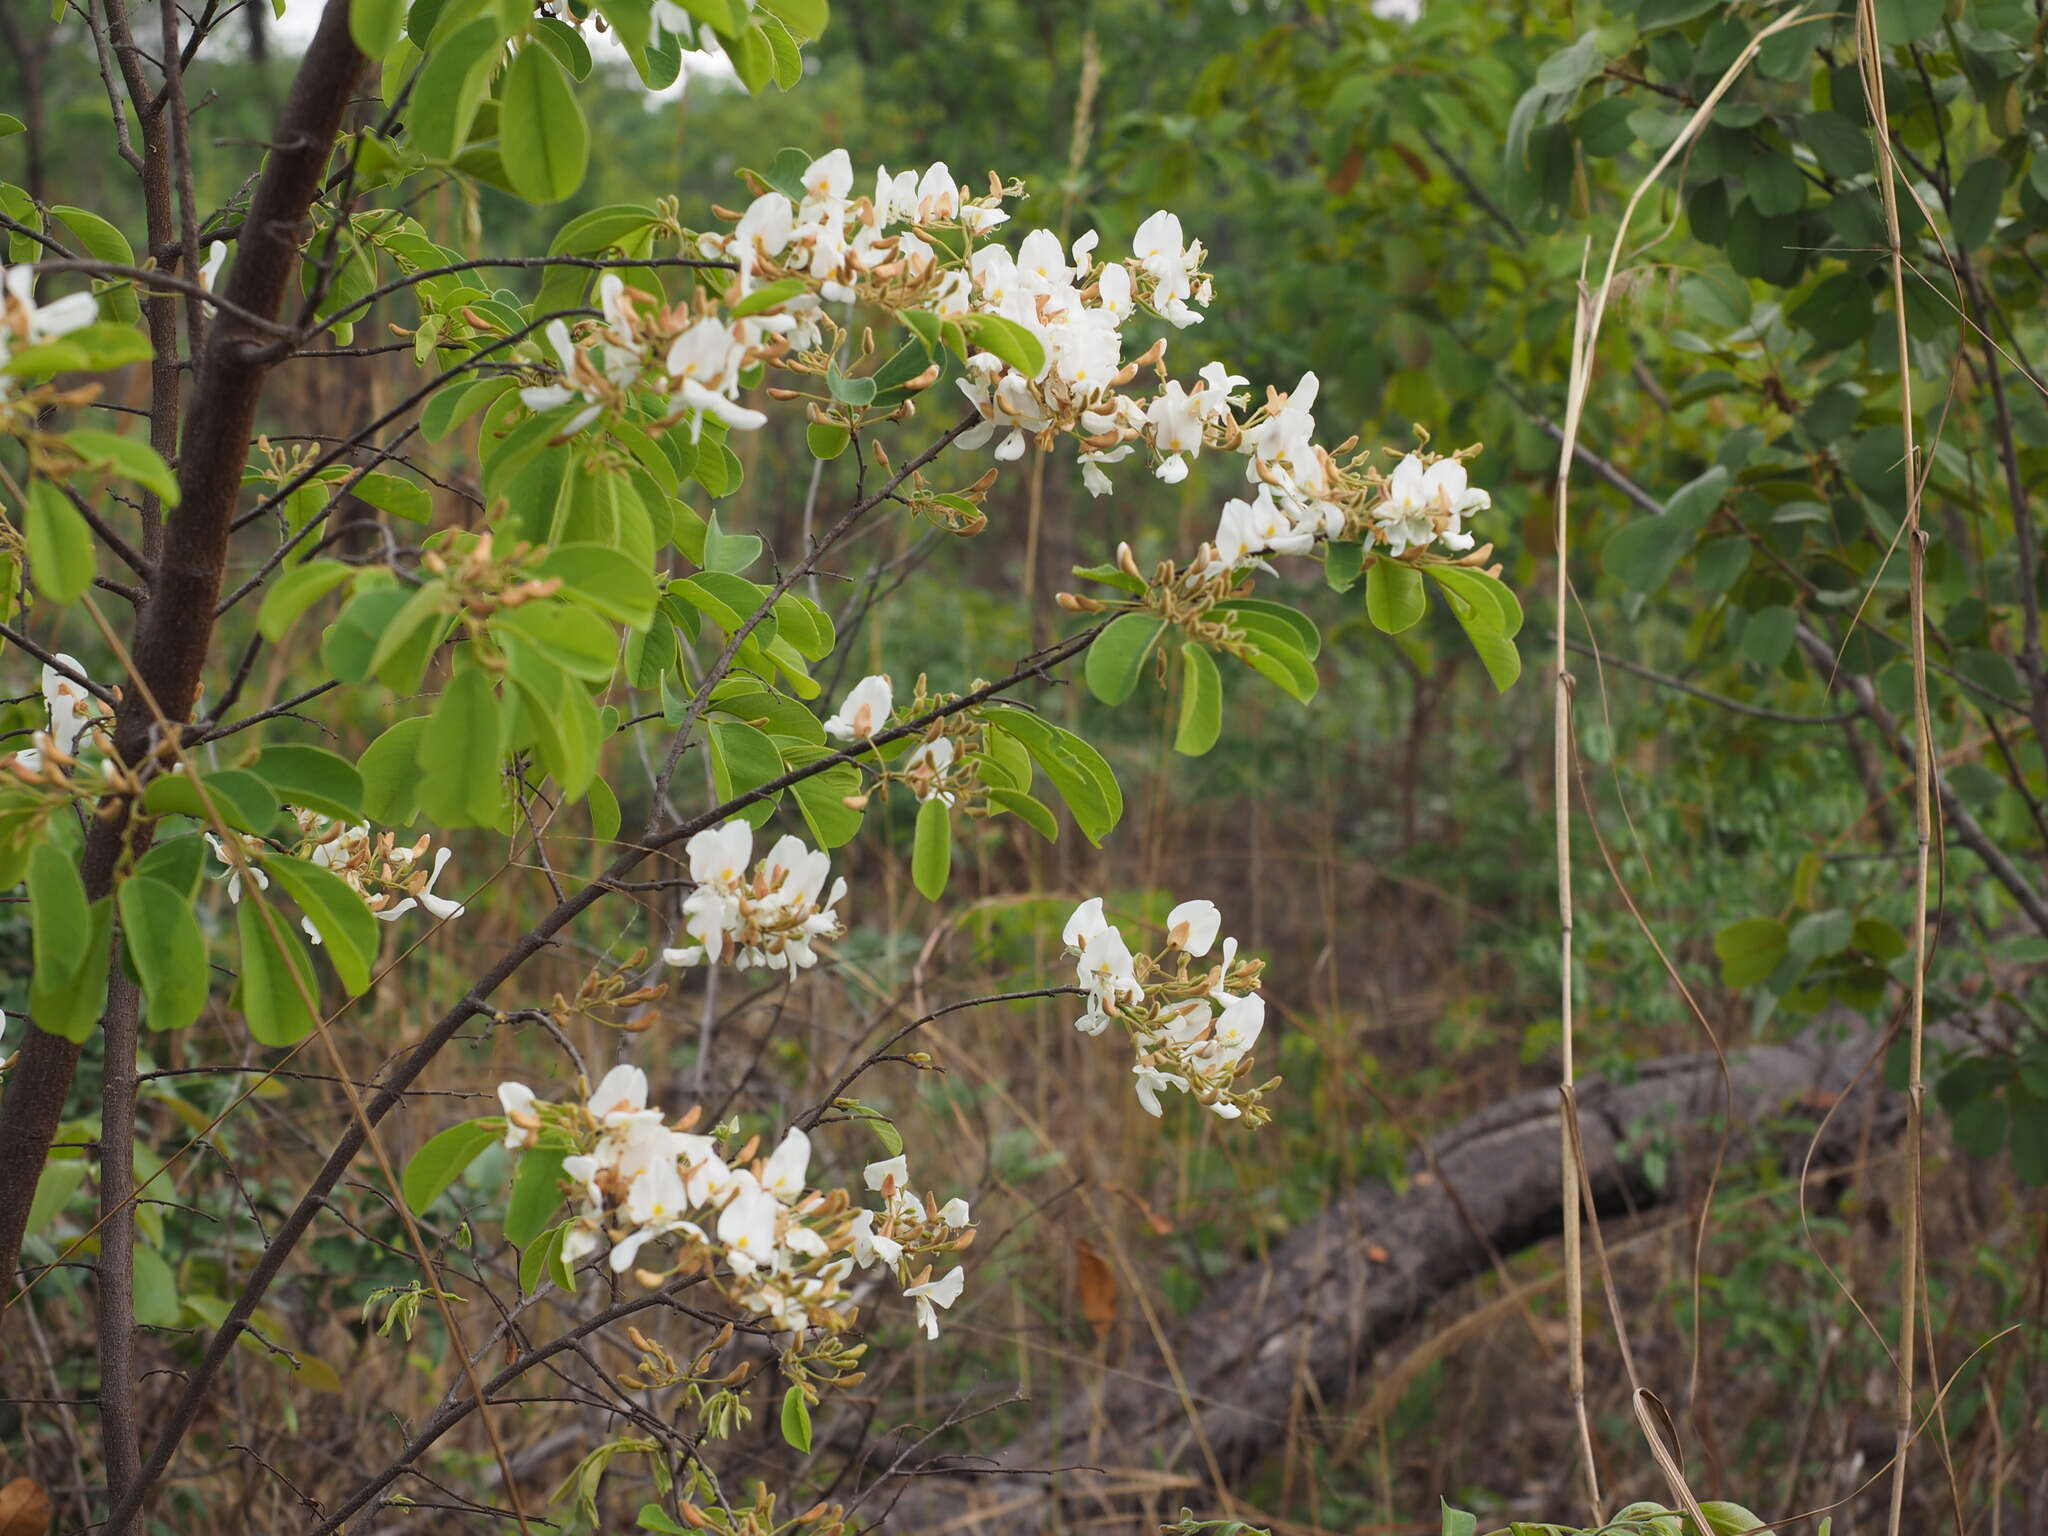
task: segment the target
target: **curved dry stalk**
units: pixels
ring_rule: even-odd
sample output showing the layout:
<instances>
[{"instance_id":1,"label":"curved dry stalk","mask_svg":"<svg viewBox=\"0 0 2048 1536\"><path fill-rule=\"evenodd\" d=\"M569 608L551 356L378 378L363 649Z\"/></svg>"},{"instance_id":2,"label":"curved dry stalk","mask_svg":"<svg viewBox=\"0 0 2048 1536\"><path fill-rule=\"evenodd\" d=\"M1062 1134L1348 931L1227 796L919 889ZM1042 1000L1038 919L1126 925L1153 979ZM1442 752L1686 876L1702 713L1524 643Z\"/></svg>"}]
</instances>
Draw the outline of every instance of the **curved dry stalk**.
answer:
<instances>
[{"instance_id":1,"label":"curved dry stalk","mask_svg":"<svg viewBox=\"0 0 2048 1536\"><path fill-rule=\"evenodd\" d=\"M1585 1399L1583 1317L1583 1267L1579 1197L1581 1172L1569 1129L1576 1097L1573 1004L1574 977L1570 813L1570 739L1573 680L1567 664L1569 480L1595 361L1600 328L1636 209L1669 167L1685 153L1710 120L1720 100L1753 61L1764 42L1780 32L1819 18L1797 9L1757 32L1730 64L1626 202L1597 287L1588 289L1582 264L1556 482L1554 528L1556 555L1553 763L1560 957L1560 1095L1564 1108L1560 1124L1560 1166L1569 1353L1569 1382L1589 1503L1595 1523L1602 1519L1596 1463Z\"/></svg>"}]
</instances>

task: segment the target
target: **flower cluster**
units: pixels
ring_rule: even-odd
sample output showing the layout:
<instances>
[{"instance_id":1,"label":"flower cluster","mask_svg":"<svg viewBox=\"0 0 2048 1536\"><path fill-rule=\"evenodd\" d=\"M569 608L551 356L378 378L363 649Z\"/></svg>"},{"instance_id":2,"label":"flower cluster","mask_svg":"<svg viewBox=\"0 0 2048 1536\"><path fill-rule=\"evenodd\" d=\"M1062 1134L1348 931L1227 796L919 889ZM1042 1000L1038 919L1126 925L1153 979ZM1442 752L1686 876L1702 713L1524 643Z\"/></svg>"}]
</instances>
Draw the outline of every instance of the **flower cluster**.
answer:
<instances>
[{"instance_id":1,"label":"flower cluster","mask_svg":"<svg viewBox=\"0 0 2048 1536\"><path fill-rule=\"evenodd\" d=\"M0 367L4 367L17 348L40 345L93 323L98 317L97 302L90 293L74 293L38 306L34 294L36 274L30 265L0 266ZM12 381L0 374L0 398L4 398Z\"/></svg>"},{"instance_id":2,"label":"flower cluster","mask_svg":"<svg viewBox=\"0 0 2048 1536\"><path fill-rule=\"evenodd\" d=\"M462 917L467 909L459 902L437 894L435 888L453 854L447 846L433 851L430 863L431 836L423 835L412 844L400 844L392 831L375 832L365 823L352 824L308 810L295 809L291 812L299 834L288 853L333 872L355 891L378 919L394 922L419 907L439 921ZM239 865L218 837L209 831L204 837L222 866L230 902L240 902L245 872L263 889L269 888L269 879L254 856L269 851L269 844L260 838L238 833L244 856ZM302 916L300 925L314 945L324 942L312 919Z\"/></svg>"},{"instance_id":3,"label":"flower cluster","mask_svg":"<svg viewBox=\"0 0 2048 1536\"><path fill-rule=\"evenodd\" d=\"M1252 1070L1250 1054L1264 1026L1265 1002L1258 989L1263 967L1258 960L1238 961L1236 939L1225 937L1215 965L1195 967L1215 946L1221 924L1217 906L1203 899L1181 903L1168 914L1165 947L1156 954L1133 954L1120 930L1104 916L1102 898L1091 898L1076 909L1063 930L1063 942L1076 960L1078 982L1087 995L1088 1008L1075 1024L1082 1033L1100 1035L1114 1022L1123 1028L1137 1053L1132 1070L1138 1099L1149 1115L1162 1115L1160 1092L1168 1088L1191 1094L1220 1117L1257 1125L1269 1117L1260 1099L1279 1079L1253 1087L1242 1086Z\"/></svg>"},{"instance_id":4,"label":"flower cluster","mask_svg":"<svg viewBox=\"0 0 2048 1536\"><path fill-rule=\"evenodd\" d=\"M740 970L755 966L794 972L816 965L815 939L836 937L844 928L834 909L847 892L844 877L835 879L826 893L831 861L824 851L809 849L796 836L783 835L757 864L752 862L753 828L736 817L719 827L696 833L685 845L694 888L683 904L685 932L694 942L662 951L665 963L683 966L730 961Z\"/></svg>"},{"instance_id":5,"label":"flower cluster","mask_svg":"<svg viewBox=\"0 0 2048 1536\"><path fill-rule=\"evenodd\" d=\"M544 332L560 363L559 382L522 388L521 403L539 412L581 401L584 405L564 425L563 432L577 432L639 388L652 388L670 402L664 428L687 418L696 437L707 413L734 430L755 430L766 423L763 413L738 404L742 372L815 334L815 320L799 320L794 300L784 312L728 320L714 313L709 301L644 309L655 300L608 271L599 281L601 319L575 339L562 319L551 321Z\"/></svg>"},{"instance_id":6,"label":"flower cluster","mask_svg":"<svg viewBox=\"0 0 2048 1536\"><path fill-rule=\"evenodd\" d=\"M18 771L34 779L42 776L46 768L63 775L75 761L82 736L105 716L97 700L77 679L87 676L78 660L60 652L54 659L61 667L45 663L42 669L41 690L47 714L47 729L35 733L33 746L13 755ZM0 341L0 359L4 359L4 341Z\"/></svg>"},{"instance_id":7,"label":"flower cluster","mask_svg":"<svg viewBox=\"0 0 2048 1536\"><path fill-rule=\"evenodd\" d=\"M581 1106L546 1104L521 1082L500 1084L506 1147L522 1151L550 1138L577 1148L561 1163L564 1176L574 1184L575 1213L562 1236L563 1259L571 1268L603 1249L613 1273L634 1272L645 1284L658 1285L667 1273L705 1271L731 1301L782 1330L800 1333L815 1326L837 1334L855 1321L846 1284L856 1269L890 1268L929 1336L937 1336L936 1310L957 1301L965 1279L959 1266L934 1281L931 1258L963 1250L973 1241L966 1202L913 1195L902 1155L868 1166L865 1183L884 1201L881 1210L857 1209L844 1191L819 1192L808 1185L811 1144L805 1131L792 1127L767 1157L755 1157L755 1140L728 1159L715 1136L695 1132L696 1109L671 1126L659 1109L648 1107L648 1079L638 1067L613 1067ZM646 1247L659 1239L672 1242L672 1260L664 1271L653 1267Z\"/></svg>"},{"instance_id":8,"label":"flower cluster","mask_svg":"<svg viewBox=\"0 0 2048 1536\"><path fill-rule=\"evenodd\" d=\"M904 782L920 803L935 799L950 809L957 803L962 783L960 751L942 724L934 724L931 734L910 750L899 768L883 775ZM847 743L866 741L888 726L894 705L893 685L887 675L870 675L860 680L848 692L836 711L823 722L823 730L835 740ZM919 677L915 707L927 703L924 679Z\"/></svg>"},{"instance_id":9,"label":"flower cluster","mask_svg":"<svg viewBox=\"0 0 2048 1536\"><path fill-rule=\"evenodd\" d=\"M726 297L740 317L719 313L710 298L664 310L610 273L599 284L604 320L577 339L557 321L548 333L560 359L560 381L522 392L535 410L584 401L567 430L577 430L636 388L651 387L675 403L672 420L709 413L740 429L760 426L760 413L736 403L742 380L760 363L830 378L841 331L822 306L862 303L936 324L956 324L972 346L957 385L981 419L956 441L1005 462L1071 438L1086 490L1098 497L1113 490L1109 467L1139 456L1163 482L1180 483L1205 449L1241 454L1250 491L1225 503L1215 537L1189 569L1201 580L1259 564L1263 555L1308 553L1319 540L1358 539L1398 558L1433 546L1460 555L1474 547L1464 521L1491 505L1487 494L1470 486L1461 458L1409 453L1388 476L1352 440L1328 449L1315 442L1316 374L1254 402L1244 377L1211 360L1187 384L1167 372L1167 339L1127 348L1125 325L1148 313L1181 330L1200 321L1214 294L1203 247L1168 209L1144 219L1124 260L1098 259L1095 230L1066 243L1051 229L1030 229L1012 247L988 236L1010 218L1002 203L1022 190L995 177L978 197L941 162L921 172L878 170L872 192L855 196L855 171L845 149L834 149L805 166L800 196L769 187L740 212L720 211L733 228L695 236L696 252L737 270ZM1020 348L996 344L987 328L1029 335L1041 360L1029 371L1014 364ZM813 419L855 424L865 407L849 406L816 396ZM935 366L892 395L923 388L938 376Z\"/></svg>"}]
</instances>

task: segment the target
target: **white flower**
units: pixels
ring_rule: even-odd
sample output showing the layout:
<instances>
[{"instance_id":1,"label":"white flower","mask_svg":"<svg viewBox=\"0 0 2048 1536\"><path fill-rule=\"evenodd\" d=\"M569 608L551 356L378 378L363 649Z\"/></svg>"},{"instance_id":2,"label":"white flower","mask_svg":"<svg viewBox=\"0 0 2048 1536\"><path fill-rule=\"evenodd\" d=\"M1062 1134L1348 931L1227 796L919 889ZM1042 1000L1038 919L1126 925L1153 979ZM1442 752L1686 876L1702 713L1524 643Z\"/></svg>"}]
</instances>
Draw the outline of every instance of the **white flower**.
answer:
<instances>
[{"instance_id":1,"label":"white flower","mask_svg":"<svg viewBox=\"0 0 2048 1536\"><path fill-rule=\"evenodd\" d=\"M1216 419L1227 410L1232 390L1249 383L1244 376L1230 374L1221 362L1212 361L1201 369L1198 375L1203 382L1202 388L1194 392L1196 407L1206 421Z\"/></svg>"},{"instance_id":2,"label":"white flower","mask_svg":"<svg viewBox=\"0 0 2048 1536\"><path fill-rule=\"evenodd\" d=\"M929 1340L938 1337L938 1322L935 1308L949 1308L960 1296L964 1283L964 1268L956 1267L942 1278L908 1286L904 1292L905 1297L916 1301L916 1318Z\"/></svg>"},{"instance_id":3,"label":"white flower","mask_svg":"<svg viewBox=\"0 0 2048 1536\"><path fill-rule=\"evenodd\" d=\"M1424 0L1372 0L1371 12L1374 17L1403 25L1411 25L1421 20L1424 12Z\"/></svg>"},{"instance_id":4,"label":"white flower","mask_svg":"<svg viewBox=\"0 0 2048 1536\"><path fill-rule=\"evenodd\" d=\"M1161 1072L1141 1061L1134 1064L1132 1069L1135 1079L1135 1091L1141 1105L1148 1114L1156 1118L1164 1114L1158 1095L1160 1089L1170 1087L1186 1092L1189 1088L1186 1079L1175 1074Z\"/></svg>"},{"instance_id":5,"label":"white flower","mask_svg":"<svg viewBox=\"0 0 2048 1536\"><path fill-rule=\"evenodd\" d=\"M771 1194L784 1203L794 1202L803 1193L811 1150L810 1137L800 1128L792 1126L774 1152L763 1166L760 1183Z\"/></svg>"},{"instance_id":6,"label":"white flower","mask_svg":"<svg viewBox=\"0 0 2048 1536\"><path fill-rule=\"evenodd\" d=\"M823 728L827 735L841 742L867 739L886 726L893 707L893 688L888 675L870 675L862 679L851 688L835 713L824 722Z\"/></svg>"},{"instance_id":7,"label":"white flower","mask_svg":"<svg viewBox=\"0 0 2048 1536\"><path fill-rule=\"evenodd\" d=\"M1215 1023L1215 1039L1217 1058L1225 1066L1233 1066L1249 1053L1262 1032L1266 1008L1264 997L1255 992L1245 996L1224 996Z\"/></svg>"},{"instance_id":8,"label":"white flower","mask_svg":"<svg viewBox=\"0 0 2048 1536\"><path fill-rule=\"evenodd\" d=\"M677 1162L684 1174L688 1202L693 1208L718 1203L733 1189L736 1175L718 1155L713 1140L708 1136L680 1133L675 1138Z\"/></svg>"},{"instance_id":9,"label":"white flower","mask_svg":"<svg viewBox=\"0 0 2048 1536\"><path fill-rule=\"evenodd\" d=\"M71 294L39 306L34 297L36 274L26 263L8 268L0 265L0 361L4 361L12 342L35 344L48 341L94 322L98 317L96 299L88 292Z\"/></svg>"},{"instance_id":10,"label":"white flower","mask_svg":"<svg viewBox=\"0 0 2048 1536\"><path fill-rule=\"evenodd\" d=\"M1438 539L1450 550L1463 551L1473 547L1474 537L1462 530L1463 518L1491 507L1489 493L1470 486L1466 468L1456 459L1442 458L1426 467L1418 454L1409 454L1397 465L1388 481L1386 498L1372 508L1369 514L1395 558Z\"/></svg>"},{"instance_id":11,"label":"white flower","mask_svg":"<svg viewBox=\"0 0 2048 1536\"><path fill-rule=\"evenodd\" d=\"M1097 280L1097 299L1101 310L1119 324L1133 314L1135 306L1129 269L1119 264L1105 265Z\"/></svg>"},{"instance_id":12,"label":"white flower","mask_svg":"<svg viewBox=\"0 0 2048 1536\"><path fill-rule=\"evenodd\" d=\"M202 834L213 854L227 869L227 892L231 903L239 903L243 889L242 880L243 870L235 867L221 841L212 832ZM244 860L247 873L252 877L258 889L267 890L270 882L268 876L258 864ZM245 837L243 841L246 847L250 840Z\"/></svg>"},{"instance_id":13,"label":"white flower","mask_svg":"<svg viewBox=\"0 0 2048 1536\"><path fill-rule=\"evenodd\" d=\"M79 739L91 721L92 695L74 678L86 676L84 668L73 656L59 652L54 659L69 671L47 663L42 667L41 688L48 719L48 743L61 761L75 757ZM16 752L16 760L31 771L39 771L43 765L44 751L38 746ZM4 338L0 338L0 362L5 358Z\"/></svg>"},{"instance_id":14,"label":"white flower","mask_svg":"<svg viewBox=\"0 0 2048 1536\"><path fill-rule=\"evenodd\" d=\"M1169 380L1146 413L1156 449L1165 457L1156 472L1160 480L1177 484L1188 472L1187 459L1199 456L1203 445L1203 416L1201 410L1202 395L1189 396L1177 380Z\"/></svg>"},{"instance_id":15,"label":"white flower","mask_svg":"<svg viewBox=\"0 0 2048 1536\"><path fill-rule=\"evenodd\" d=\"M1089 938L1108 926L1103 910L1103 898L1095 897L1082 902L1070 917L1062 934L1063 945L1068 949L1078 952Z\"/></svg>"},{"instance_id":16,"label":"white flower","mask_svg":"<svg viewBox=\"0 0 2048 1536\"><path fill-rule=\"evenodd\" d=\"M720 1213L716 1233L719 1243L725 1248L728 1263L737 1274L749 1274L772 1259L775 1245L775 1228L780 1206L777 1200L742 1170L734 1175L738 1189Z\"/></svg>"},{"instance_id":17,"label":"white flower","mask_svg":"<svg viewBox=\"0 0 2048 1536\"><path fill-rule=\"evenodd\" d=\"M802 176L807 202L834 203L843 201L851 191L853 175L850 157L845 148L836 148L810 162Z\"/></svg>"},{"instance_id":18,"label":"white flower","mask_svg":"<svg viewBox=\"0 0 2048 1536\"><path fill-rule=\"evenodd\" d=\"M898 1192L907 1189L909 1182L906 1155L898 1154L892 1157L867 1164L864 1173L865 1186L870 1190L880 1192L887 1190Z\"/></svg>"},{"instance_id":19,"label":"white flower","mask_svg":"<svg viewBox=\"0 0 2048 1536\"><path fill-rule=\"evenodd\" d=\"M752 829L737 817L721 827L696 833L686 845L692 879L698 884L683 903L686 933L698 942L662 951L665 964L684 965L730 959L741 969L757 965L779 970L800 970L817 963L812 941L841 933L843 924L832 910L847 892L844 879L834 880L828 894L823 888L830 873L830 858L790 835L779 839L749 877L747 867L752 845Z\"/></svg>"},{"instance_id":20,"label":"white flower","mask_svg":"<svg viewBox=\"0 0 2048 1536\"><path fill-rule=\"evenodd\" d=\"M536 1097L532 1090L522 1083L507 1081L498 1086L497 1093L507 1124L503 1144L507 1149L517 1150L534 1144L537 1138L535 1130L518 1122L535 1119Z\"/></svg>"},{"instance_id":21,"label":"white flower","mask_svg":"<svg viewBox=\"0 0 2048 1536\"><path fill-rule=\"evenodd\" d=\"M225 242L216 239L209 246L208 255L199 272L199 281L202 288L208 291L212 290L225 260L228 248Z\"/></svg>"},{"instance_id":22,"label":"white flower","mask_svg":"<svg viewBox=\"0 0 2048 1536\"><path fill-rule=\"evenodd\" d=\"M875 1212L863 1208L855 1216L849 1230L854 1261L864 1270L878 1263L893 1264L902 1256L903 1248L901 1243L874 1230Z\"/></svg>"},{"instance_id":23,"label":"white flower","mask_svg":"<svg viewBox=\"0 0 2048 1536\"><path fill-rule=\"evenodd\" d=\"M957 794L942 787L944 776L955 760L956 747L950 738L942 736L919 744L906 760L902 771L921 802L936 799L949 808L956 802Z\"/></svg>"},{"instance_id":24,"label":"white flower","mask_svg":"<svg viewBox=\"0 0 2048 1536\"><path fill-rule=\"evenodd\" d=\"M1091 1006L1098 1011L1106 1011L1105 1005L1142 996L1142 989L1136 979L1133 957L1120 931L1115 926L1106 926L1085 941L1077 962L1078 983L1090 992Z\"/></svg>"},{"instance_id":25,"label":"white flower","mask_svg":"<svg viewBox=\"0 0 2048 1536\"><path fill-rule=\"evenodd\" d=\"M644 1070L629 1064L619 1064L610 1069L592 1092L586 1104L587 1111L600 1125L608 1128L626 1125L647 1111L648 1081Z\"/></svg>"},{"instance_id":26,"label":"white flower","mask_svg":"<svg viewBox=\"0 0 2048 1536\"><path fill-rule=\"evenodd\" d=\"M1198 958L1207 955L1220 929L1220 911L1213 902L1206 900L1191 900L1178 905L1171 910L1166 921L1168 941L1190 956Z\"/></svg>"},{"instance_id":27,"label":"white flower","mask_svg":"<svg viewBox=\"0 0 2048 1536\"><path fill-rule=\"evenodd\" d=\"M950 1229L956 1230L968 1226L970 1222L968 1202L964 1198L954 1197L941 1206L938 1213L939 1221Z\"/></svg>"}]
</instances>

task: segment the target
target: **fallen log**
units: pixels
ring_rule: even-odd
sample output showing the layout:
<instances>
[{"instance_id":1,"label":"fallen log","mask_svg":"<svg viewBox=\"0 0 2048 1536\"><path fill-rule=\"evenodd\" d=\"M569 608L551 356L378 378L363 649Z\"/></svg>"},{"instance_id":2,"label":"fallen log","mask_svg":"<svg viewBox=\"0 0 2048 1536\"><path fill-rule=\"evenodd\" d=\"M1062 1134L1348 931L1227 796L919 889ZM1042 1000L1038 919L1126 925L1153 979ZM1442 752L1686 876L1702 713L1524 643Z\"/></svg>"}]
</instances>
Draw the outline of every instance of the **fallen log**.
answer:
<instances>
[{"instance_id":1,"label":"fallen log","mask_svg":"<svg viewBox=\"0 0 2048 1536\"><path fill-rule=\"evenodd\" d=\"M1123 1368L1065 1421L1045 1421L1003 1454L954 1461L957 1478L927 1464L890 1506L888 1489L868 1502L891 1508L885 1528L923 1535L1036 1532L1057 1519L1092 1532L1151 1530L1219 1476L1228 1484L1245 1477L1279 1445L1304 1392L1327 1404L1348 1399L1376 1357L1440 1301L1511 1255L1560 1233L1558 1093L1547 1088L1515 1096L1476 1114L1429 1144L1402 1192L1378 1182L1341 1194L1320 1217L1230 1275L1172 1333L1169 1359L1155 1351ZM1791 1042L1730 1052L1725 1073L1712 1053L1645 1063L1631 1082L1584 1080L1578 1094L1581 1139L1591 1187L1603 1217L1666 1208L1697 1189L1725 1117L1732 1126L1731 1152L1755 1153L1766 1142L1795 1170L1811 1148L1815 1168L1838 1165L1896 1134L1905 1117L1904 1096L1885 1090L1871 1061L1878 1037L1859 1024L1829 1019ZM1671 1160L1666 1178L1653 1181L1643 1165L1652 1142Z\"/></svg>"}]
</instances>

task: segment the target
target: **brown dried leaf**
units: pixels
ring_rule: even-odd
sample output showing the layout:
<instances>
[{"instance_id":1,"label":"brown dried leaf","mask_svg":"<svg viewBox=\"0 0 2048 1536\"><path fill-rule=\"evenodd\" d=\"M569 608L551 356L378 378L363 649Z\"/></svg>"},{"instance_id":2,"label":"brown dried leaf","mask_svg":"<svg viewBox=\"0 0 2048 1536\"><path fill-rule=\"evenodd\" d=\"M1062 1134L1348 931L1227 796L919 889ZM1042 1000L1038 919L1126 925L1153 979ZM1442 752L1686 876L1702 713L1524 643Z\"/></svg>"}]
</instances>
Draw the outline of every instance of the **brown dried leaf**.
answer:
<instances>
[{"instance_id":1,"label":"brown dried leaf","mask_svg":"<svg viewBox=\"0 0 2048 1536\"><path fill-rule=\"evenodd\" d=\"M46 1536L51 1523L52 1507L48 1494L34 1479L25 1476L16 1478L0 1488L0 1536Z\"/></svg>"},{"instance_id":2,"label":"brown dried leaf","mask_svg":"<svg viewBox=\"0 0 2048 1536\"><path fill-rule=\"evenodd\" d=\"M1082 1312L1095 1331L1098 1343L1106 1339L1118 1320L1118 1292L1114 1274L1109 1264L1084 1240L1076 1238L1074 1248Z\"/></svg>"}]
</instances>

